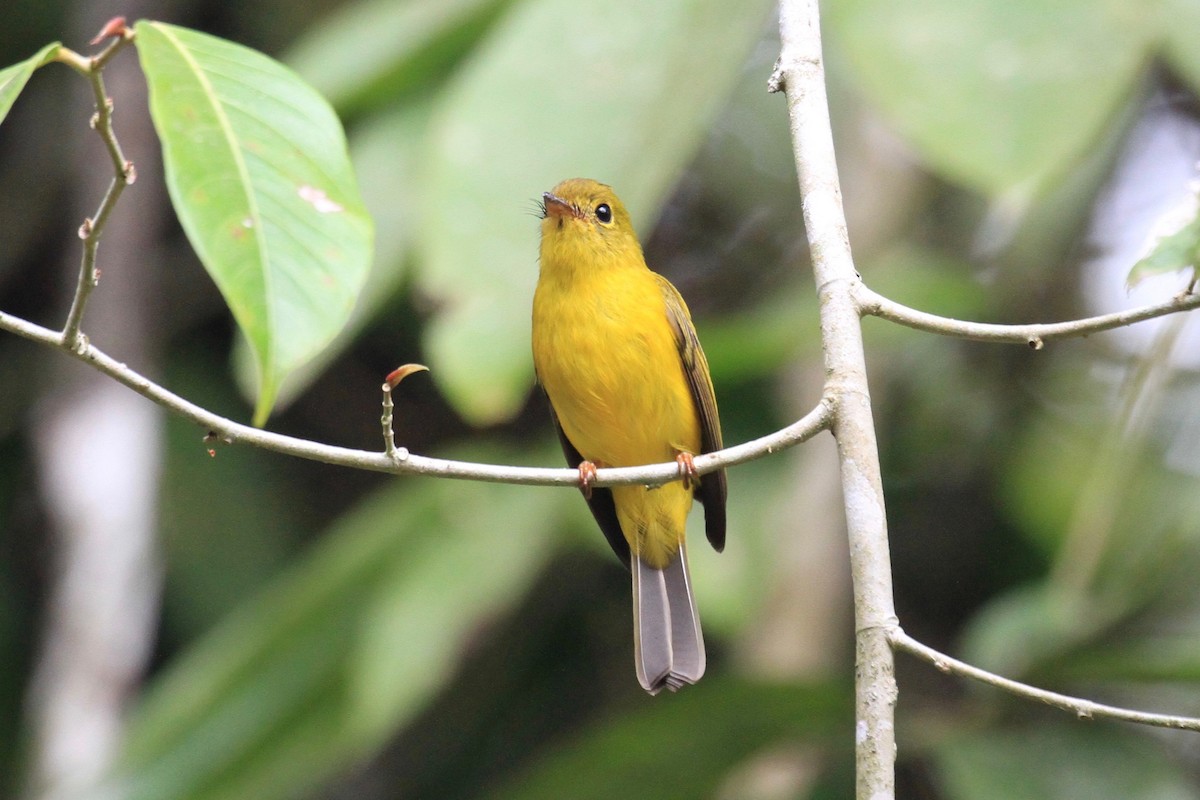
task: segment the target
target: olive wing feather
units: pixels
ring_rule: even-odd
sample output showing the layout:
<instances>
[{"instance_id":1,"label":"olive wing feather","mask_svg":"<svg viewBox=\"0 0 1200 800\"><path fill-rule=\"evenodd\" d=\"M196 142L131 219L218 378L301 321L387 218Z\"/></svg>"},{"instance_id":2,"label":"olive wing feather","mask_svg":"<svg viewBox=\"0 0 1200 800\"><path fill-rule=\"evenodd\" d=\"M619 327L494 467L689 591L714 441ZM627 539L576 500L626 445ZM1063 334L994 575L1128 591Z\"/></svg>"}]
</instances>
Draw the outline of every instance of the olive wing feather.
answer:
<instances>
[{"instance_id":1,"label":"olive wing feather","mask_svg":"<svg viewBox=\"0 0 1200 800\"><path fill-rule=\"evenodd\" d=\"M700 422L702 453L714 452L723 448L718 412L708 364L684 300L670 282L656 274L663 295L668 317L674 333L681 363ZM726 507L727 485L724 469L702 475L695 497L705 506L706 537L718 552L724 549L726 530Z\"/></svg>"}]
</instances>

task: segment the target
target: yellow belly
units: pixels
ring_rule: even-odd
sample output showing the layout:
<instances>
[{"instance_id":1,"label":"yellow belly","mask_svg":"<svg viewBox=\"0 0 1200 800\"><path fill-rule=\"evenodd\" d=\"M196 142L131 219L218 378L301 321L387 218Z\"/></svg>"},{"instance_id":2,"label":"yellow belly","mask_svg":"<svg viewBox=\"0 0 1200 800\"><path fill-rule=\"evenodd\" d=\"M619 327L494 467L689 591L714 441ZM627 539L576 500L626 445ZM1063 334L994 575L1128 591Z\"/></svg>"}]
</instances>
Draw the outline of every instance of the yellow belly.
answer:
<instances>
[{"instance_id":1,"label":"yellow belly","mask_svg":"<svg viewBox=\"0 0 1200 800\"><path fill-rule=\"evenodd\" d=\"M701 442L698 419L657 282L648 270L590 277L583 286L540 282L535 296L533 349L536 368L566 436L585 459L608 466L630 466L671 461L679 452L698 453ZM639 485L612 489L622 530L631 548L654 566L665 566L682 541L693 492L678 481L650 491Z\"/></svg>"}]
</instances>

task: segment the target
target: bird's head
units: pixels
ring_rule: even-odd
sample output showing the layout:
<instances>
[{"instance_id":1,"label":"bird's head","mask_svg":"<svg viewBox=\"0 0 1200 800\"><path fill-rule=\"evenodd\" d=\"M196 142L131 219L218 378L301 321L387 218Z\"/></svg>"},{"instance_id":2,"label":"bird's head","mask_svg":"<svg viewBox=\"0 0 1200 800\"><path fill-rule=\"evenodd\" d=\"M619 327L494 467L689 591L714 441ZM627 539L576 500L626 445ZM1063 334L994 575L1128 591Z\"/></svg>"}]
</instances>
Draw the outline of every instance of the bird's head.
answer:
<instances>
[{"instance_id":1,"label":"bird's head","mask_svg":"<svg viewBox=\"0 0 1200 800\"><path fill-rule=\"evenodd\" d=\"M644 265L640 246L627 211L610 186L589 179L576 178L563 181L542 197L541 252L542 262L567 262L573 264L590 264L598 268L608 263Z\"/></svg>"}]
</instances>

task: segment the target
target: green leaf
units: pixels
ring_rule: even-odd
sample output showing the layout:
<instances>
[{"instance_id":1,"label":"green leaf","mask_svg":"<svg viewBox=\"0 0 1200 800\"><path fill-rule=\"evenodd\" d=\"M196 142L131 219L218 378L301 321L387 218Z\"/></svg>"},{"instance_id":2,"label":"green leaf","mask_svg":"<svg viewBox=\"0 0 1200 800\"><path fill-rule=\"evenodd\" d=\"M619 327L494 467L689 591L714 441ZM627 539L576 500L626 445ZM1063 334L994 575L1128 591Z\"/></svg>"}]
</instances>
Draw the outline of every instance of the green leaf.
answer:
<instances>
[{"instance_id":1,"label":"green leaf","mask_svg":"<svg viewBox=\"0 0 1200 800\"><path fill-rule=\"evenodd\" d=\"M527 395L533 373L529 348L530 305L536 277L537 221L531 214L534 200L564 177L587 176L612 184L634 214L643 236L682 169L689 162L760 31L769 5L763 0L733 4L718 0L669 0L654 5L652 12L632 0L566 6L554 0L530 0L512 8L455 77L435 113L431 134L420 288L441 302L425 336L434 377L460 412L478 424L511 417Z\"/></svg>"},{"instance_id":2,"label":"green leaf","mask_svg":"<svg viewBox=\"0 0 1200 800\"><path fill-rule=\"evenodd\" d=\"M299 395L337 358L344 352L396 294L407 275L419 222L420 198L416 175L417 163L429 117L428 103L409 103L391 113L374 115L356 127L350 141L351 156L358 172L362 195L371 216L376 222L375 258L354 310L346 325L316 357L288 375L279 388L277 404L284 407ZM252 394L255 381L254 356L244 339L235 344L234 363L238 384L248 394ZM380 365L382 371L409 358L397 352L395 364Z\"/></svg>"},{"instance_id":3,"label":"green leaf","mask_svg":"<svg viewBox=\"0 0 1200 800\"><path fill-rule=\"evenodd\" d=\"M166 177L172 201L191 243L224 296L257 361L259 388L254 418L261 425L270 412L283 377L313 358L345 326L369 269L374 229L359 194L340 124L327 102L288 68L253 50L196 31L144 20L137 23L137 47L150 89L151 114L163 146Z\"/></svg>"},{"instance_id":4,"label":"green leaf","mask_svg":"<svg viewBox=\"0 0 1200 800\"><path fill-rule=\"evenodd\" d=\"M3 122L12 106L34 71L51 60L61 45L57 41L45 46L30 57L18 63L0 70L0 122Z\"/></svg>"},{"instance_id":5,"label":"green leaf","mask_svg":"<svg viewBox=\"0 0 1200 800\"><path fill-rule=\"evenodd\" d=\"M782 741L827 745L833 737L840 739L853 714L847 692L830 685L763 684L710 678L642 711L601 725L545 757L528 775L491 796L499 800L532 800L634 798L642 800L725 796L716 791L730 771L751 755L772 744Z\"/></svg>"},{"instance_id":6,"label":"green leaf","mask_svg":"<svg viewBox=\"0 0 1200 800\"><path fill-rule=\"evenodd\" d=\"M1015 800L1034 797L1040 800L1092 800L1096 798L1121 798L1125 800L1185 800L1196 796L1183 768L1169 759L1162 745L1124 729L1114 730L1063 724L1040 725L1026 729L950 736L936 751L935 762L946 796L962 800Z\"/></svg>"},{"instance_id":7,"label":"green leaf","mask_svg":"<svg viewBox=\"0 0 1200 800\"><path fill-rule=\"evenodd\" d=\"M824 16L833 45L842 52L861 88L935 169L947 177L992 195L1012 191L1035 194L1080 160L1140 78L1158 27L1157 3L1083 0L976 0L967 4L956 0L838 0L829 5Z\"/></svg>"},{"instance_id":8,"label":"green leaf","mask_svg":"<svg viewBox=\"0 0 1200 800\"><path fill-rule=\"evenodd\" d=\"M1172 234L1161 239L1150 254L1136 262L1129 272L1126 282L1127 286L1131 288L1148 277L1190 269L1192 273L1191 280L1195 281L1197 267L1200 266L1200 217L1197 217Z\"/></svg>"},{"instance_id":9,"label":"green leaf","mask_svg":"<svg viewBox=\"0 0 1200 800\"><path fill-rule=\"evenodd\" d=\"M567 502L579 499L566 492L491 484L411 479L382 490L336 524L311 553L252 602L244 606L158 678L132 721L122 764L108 789L128 800L251 798L268 800L305 794L346 765L371 753L397 728L416 715L453 674L468 644L487 620L504 613L519 599L553 550L550 546ZM474 459L498 454L473 452ZM519 543L508 535L519 530Z\"/></svg>"},{"instance_id":10,"label":"green leaf","mask_svg":"<svg viewBox=\"0 0 1200 800\"><path fill-rule=\"evenodd\" d=\"M455 61L460 59L506 8L511 0L410 0L401 4L391 0L370 0L345 5L321 21L289 53L286 60L340 110L356 110L369 105L394 104L397 97L420 86L444 79Z\"/></svg>"}]
</instances>

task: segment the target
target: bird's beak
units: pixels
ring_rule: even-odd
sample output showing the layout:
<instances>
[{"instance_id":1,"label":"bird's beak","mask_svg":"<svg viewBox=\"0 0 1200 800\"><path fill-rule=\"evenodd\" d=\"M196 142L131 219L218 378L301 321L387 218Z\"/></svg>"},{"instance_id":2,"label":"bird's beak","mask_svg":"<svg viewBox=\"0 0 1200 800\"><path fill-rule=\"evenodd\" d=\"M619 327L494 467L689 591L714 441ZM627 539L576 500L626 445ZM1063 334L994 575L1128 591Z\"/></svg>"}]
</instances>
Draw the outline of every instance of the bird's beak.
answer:
<instances>
[{"instance_id":1,"label":"bird's beak","mask_svg":"<svg viewBox=\"0 0 1200 800\"><path fill-rule=\"evenodd\" d=\"M554 217L558 218L571 217L579 218L581 216L578 210L571 204L565 200L549 192L544 192L543 197L544 217Z\"/></svg>"}]
</instances>

